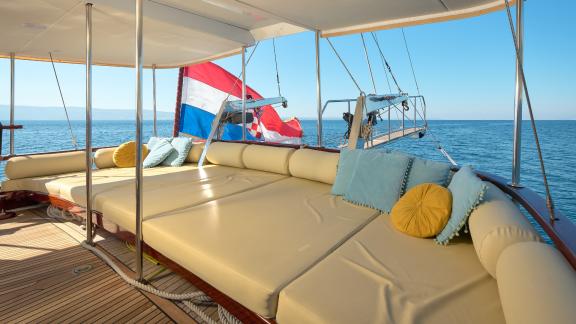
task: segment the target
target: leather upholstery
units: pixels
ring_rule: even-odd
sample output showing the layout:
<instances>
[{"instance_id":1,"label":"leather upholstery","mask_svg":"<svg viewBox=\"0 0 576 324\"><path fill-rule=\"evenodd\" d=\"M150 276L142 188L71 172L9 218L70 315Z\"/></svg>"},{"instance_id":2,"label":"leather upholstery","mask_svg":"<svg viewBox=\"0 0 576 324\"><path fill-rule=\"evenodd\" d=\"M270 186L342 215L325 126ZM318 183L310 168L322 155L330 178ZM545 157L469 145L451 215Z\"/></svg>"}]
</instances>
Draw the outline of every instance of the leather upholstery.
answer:
<instances>
[{"instance_id":1,"label":"leather upholstery","mask_svg":"<svg viewBox=\"0 0 576 324\"><path fill-rule=\"evenodd\" d=\"M73 152L30 155L31 156L14 157L8 160L5 167L5 174L8 179L17 179L37 177L47 176L60 174L76 172L85 170L85 155L84 151L77 151Z\"/></svg>"}]
</instances>

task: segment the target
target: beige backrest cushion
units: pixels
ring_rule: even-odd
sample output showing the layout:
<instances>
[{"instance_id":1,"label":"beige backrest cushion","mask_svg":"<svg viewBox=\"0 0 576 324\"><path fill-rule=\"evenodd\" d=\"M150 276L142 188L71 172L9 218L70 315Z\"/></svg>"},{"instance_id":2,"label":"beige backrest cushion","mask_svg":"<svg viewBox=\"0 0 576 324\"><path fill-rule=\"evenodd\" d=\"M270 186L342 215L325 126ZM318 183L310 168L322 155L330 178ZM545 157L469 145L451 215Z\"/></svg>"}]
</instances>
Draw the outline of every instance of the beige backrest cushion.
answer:
<instances>
[{"instance_id":1,"label":"beige backrest cushion","mask_svg":"<svg viewBox=\"0 0 576 324\"><path fill-rule=\"evenodd\" d=\"M512 245L502 252L497 265L497 283L506 323L511 324L539 324L544 323L567 324L576 323L576 273L562 255L553 247L544 243L530 242L524 242Z\"/></svg>"},{"instance_id":2,"label":"beige backrest cushion","mask_svg":"<svg viewBox=\"0 0 576 324\"><path fill-rule=\"evenodd\" d=\"M232 167L245 168L242 157L244 149L249 145L242 143L219 142L211 143L208 149L206 157L210 163L218 165L230 166Z\"/></svg>"},{"instance_id":3,"label":"beige backrest cushion","mask_svg":"<svg viewBox=\"0 0 576 324\"><path fill-rule=\"evenodd\" d=\"M204 142L194 142L187 156L185 161L191 163L195 163L199 161L202 152L204 148L205 144Z\"/></svg>"},{"instance_id":4,"label":"beige backrest cushion","mask_svg":"<svg viewBox=\"0 0 576 324\"><path fill-rule=\"evenodd\" d=\"M12 158L7 161L5 168L5 174L8 179L17 179L69 173L76 172L85 170L85 155L84 151L77 151L75 152L57 153L32 155Z\"/></svg>"},{"instance_id":5,"label":"beige backrest cushion","mask_svg":"<svg viewBox=\"0 0 576 324\"><path fill-rule=\"evenodd\" d=\"M281 174L289 175L289 161L290 157L296 150L293 148L278 147L259 145L248 145L243 153L243 162L246 168Z\"/></svg>"},{"instance_id":6,"label":"beige backrest cushion","mask_svg":"<svg viewBox=\"0 0 576 324\"><path fill-rule=\"evenodd\" d=\"M469 227L474 247L480 261L486 270L494 277L496 276L496 265L502 251L511 245L519 242L530 241L539 241L540 238L531 225L521 213L517 206L513 203L509 197L491 183L486 182L488 188L484 196L484 200L471 214L469 220Z\"/></svg>"},{"instance_id":7,"label":"beige backrest cushion","mask_svg":"<svg viewBox=\"0 0 576 324\"><path fill-rule=\"evenodd\" d=\"M292 176L322 182L329 184L333 184L336 176L337 166L339 157L338 153L325 152L323 151L308 149L299 149L294 152L291 157L289 163L289 171Z\"/></svg>"},{"instance_id":8,"label":"beige backrest cushion","mask_svg":"<svg viewBox=\"0 0 576 324\"><path fill-rule=\"evenodd\" d=\"M114 152L116 149L116 147L112 147L110 148L106 148L98 149L95 153L94 158L94 162L98 169L112 168L116 166L115 165L113 161L113 156Z\"/></svg>"}]
</instances>

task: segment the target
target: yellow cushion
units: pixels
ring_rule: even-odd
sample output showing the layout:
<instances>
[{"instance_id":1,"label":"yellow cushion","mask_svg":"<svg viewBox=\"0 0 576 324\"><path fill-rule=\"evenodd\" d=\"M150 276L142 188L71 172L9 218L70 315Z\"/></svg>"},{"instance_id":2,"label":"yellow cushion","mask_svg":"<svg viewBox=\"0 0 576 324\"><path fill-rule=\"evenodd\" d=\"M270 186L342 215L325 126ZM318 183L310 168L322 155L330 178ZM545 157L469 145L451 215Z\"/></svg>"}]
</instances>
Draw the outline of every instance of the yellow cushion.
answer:
<instances>
[{"instance_id":1,"label":"yellow cushion","mask_svg":"<svg viewBox=\"0 0 576 324\"><path fill-rule=\"evenodd\" d=\"M411 236L423 238L432 237L440 233L447 223L451 214L452 202L452 196L449 190L436 184L426 183L414 187L407 192L395 205L392 210L390 216L395 228L404 233Z\"/></svg>"},{"instance_id":2,"label":"yellow cushion","mask_svg":"<svg viewBox=\"0 0 576 324\"><path fill-rule=\"evenodd\" d=\"M135 167L136 163L136 145L135 141L129 141L118 146L115 150L113 154L113 161L116 166L120 168L131 167ZM143 156L143 160L147 156L148 152L148 148L143 144L142 150Z\"/></svg>"}]
</instances>

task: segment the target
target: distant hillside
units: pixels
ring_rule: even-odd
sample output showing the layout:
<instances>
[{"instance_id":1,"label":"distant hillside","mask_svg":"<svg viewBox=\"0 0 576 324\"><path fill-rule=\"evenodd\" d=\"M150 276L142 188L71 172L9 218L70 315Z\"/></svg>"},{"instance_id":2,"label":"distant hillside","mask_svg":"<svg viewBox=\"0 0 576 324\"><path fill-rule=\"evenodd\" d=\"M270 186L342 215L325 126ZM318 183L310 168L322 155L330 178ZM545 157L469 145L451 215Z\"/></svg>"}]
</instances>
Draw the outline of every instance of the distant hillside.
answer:
<instances>
[{"instance_id":1,"label":"distant hillside","mask_svg":"<svg viewBox=\"0 0 576 324\"><path fill-rule=\"evenodd\" d=\"M66 118L64 110L62 107L41 107L17 106L15 109L15 120L63 120ZM95 109L93 111L93 120L135 120L135 111L131 110L109 109ZM71 120L85 120L85 109L81 107L68 107L68 112ZM5 121L9 120L9 107L5 105L0 105L0 120ZM172 120L174 116L173 112L158 111L157 116L158 120ZM151 120L153 117L151 110L144 110L144 119Z\"/></svg>"}]
</instances>

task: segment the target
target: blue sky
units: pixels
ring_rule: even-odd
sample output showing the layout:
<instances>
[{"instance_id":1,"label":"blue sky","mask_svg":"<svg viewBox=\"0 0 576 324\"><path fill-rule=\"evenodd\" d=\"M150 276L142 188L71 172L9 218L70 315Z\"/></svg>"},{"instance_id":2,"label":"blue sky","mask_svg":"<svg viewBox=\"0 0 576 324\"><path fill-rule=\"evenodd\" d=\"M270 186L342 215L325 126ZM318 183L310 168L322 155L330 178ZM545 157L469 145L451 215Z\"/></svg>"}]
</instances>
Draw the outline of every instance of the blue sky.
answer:
<instances>
[{"instance_id":1,"label":"blue sky","mask_svg":"<svg viewBox=\"0 0 576 324\"><path fill-rule=\"evenodd\" d=\"M429 119L512 119L514 92L514 51L505 11L469 19L405 28L421 91L428 101ZM525 60L526 72L537 119L576 119L576 22L572 14L576 11L576 3L566 0L551 2L532 0L525 4ZM282 92L289 102L289 108L280 112L282 116L315 117L314 37L311 32L281 38L276 40ZM60 101L50 64L33 62L17 61L16 98L17 105L34 106L60 106ZM106 109L134 109L134 73L132 69L96 67L94 71L94 107ZM322 85L324 100L356 97L358 92L326 42L322 40ZM416 95L414 83L400 30L389 30L376 33L403 90ZM277 96L271 41L265 41L259 46L247 71L248 84L265 96ZM370 92L372 88L359 34L332 39L334 44L365 92ZM72 106L84 106L84 66L56 64L67 105ZM158 105L160 110L173 111L176 97L177 69L157 70L158 86ZM378 93L388 92L382 65L371 37L366 34L371 61L375 72ZM0 60L0 105L9 104L9 60ZM240 72L240 56L220 60L216 62L234 73ZM145 71L145 109L151 109L151 72ZM341 110L335 110L326 116L339 118Z\"/></svg>"}]
</instances>

